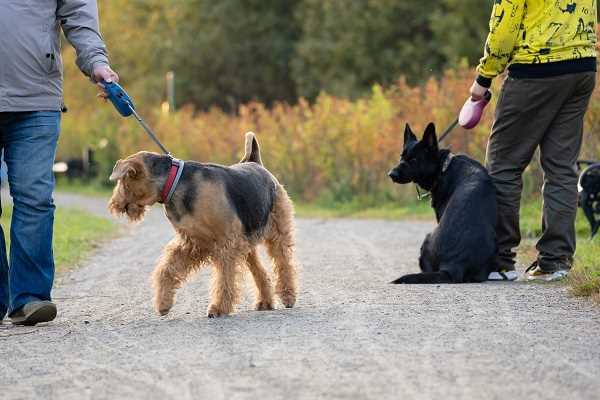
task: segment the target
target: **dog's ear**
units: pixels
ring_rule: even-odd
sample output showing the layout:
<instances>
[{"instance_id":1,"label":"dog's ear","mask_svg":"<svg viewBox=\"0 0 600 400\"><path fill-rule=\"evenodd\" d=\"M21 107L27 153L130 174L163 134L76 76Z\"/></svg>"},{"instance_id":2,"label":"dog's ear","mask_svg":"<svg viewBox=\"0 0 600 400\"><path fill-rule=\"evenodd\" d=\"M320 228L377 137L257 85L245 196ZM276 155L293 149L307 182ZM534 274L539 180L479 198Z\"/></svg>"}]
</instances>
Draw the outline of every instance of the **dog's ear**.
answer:
<instances>
[{"instance_id":1,"label":"dog's ear","mask_svg":"<svg viewBox=\"0 0 600 400\"><path fill-rule=\"evenodd\" d=\"M435 126L433 123L429 123L427 127L426 128L422 141L430 148L435 151L439 150L438 149L438 142L436 134Z\"/></svg>"},{"instance_id":2,"label":"dog's ear","mask_svg":"<svg viewBox=\"0 0 600 400\"><path fill-rule=\"evenodd\" d=\"M128 160L118 160L114 167L112 172L109 178L110 181L115 181L123 178L126 176L130 178L135 178L141 176L143 172L143 165L139 160L133 159Z\"/></svg>"},{"instance_id":3,"label":"dog's ear","mask_svg":"<svg viewBox=\"0 0 600 400\"><path fill-rule=\"evenodd\" d=\"M417 141L417 137L416 136L412 131L408 123L407 122L405 126L404 137L404 147L406 147L408 143L415 141Z\"/></svg>"}]
</instances>

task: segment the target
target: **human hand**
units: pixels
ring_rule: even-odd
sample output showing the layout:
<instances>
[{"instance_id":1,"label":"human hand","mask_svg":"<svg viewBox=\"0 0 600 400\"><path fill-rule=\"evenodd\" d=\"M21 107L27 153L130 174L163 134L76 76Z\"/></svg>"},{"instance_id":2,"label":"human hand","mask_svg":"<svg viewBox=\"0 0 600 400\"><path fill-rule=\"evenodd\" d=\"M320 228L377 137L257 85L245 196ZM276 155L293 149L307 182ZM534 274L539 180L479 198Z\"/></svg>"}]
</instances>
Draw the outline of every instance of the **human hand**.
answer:
<instances>
[{"instance_id":1,"label":"human hand","mask_svg":"<svg viewBox=\"0 0 600 400\"><path fill-rule=\"evenodd\" d=\"M470 89L470 93L472 100L476 101L481 100L485 96L489 89L481 85L476 81L474 81Z\"/></svg>"},{"instance_id":2,"label":"human hand","mask_svg":"<svg viewBox=\"0 0 600 400\"><path fill-rule=\"evenodd\" d=\"M114 82L118 82L119 78L118 74L111 69L109 65L103 64L98 64L93 67L92 76L93 81L96 82L99 91L97 95L99 97L106 99L108 95L104 89L104 85L100 82L103 81L109 83Z\"/></svg>"}]
</instances>

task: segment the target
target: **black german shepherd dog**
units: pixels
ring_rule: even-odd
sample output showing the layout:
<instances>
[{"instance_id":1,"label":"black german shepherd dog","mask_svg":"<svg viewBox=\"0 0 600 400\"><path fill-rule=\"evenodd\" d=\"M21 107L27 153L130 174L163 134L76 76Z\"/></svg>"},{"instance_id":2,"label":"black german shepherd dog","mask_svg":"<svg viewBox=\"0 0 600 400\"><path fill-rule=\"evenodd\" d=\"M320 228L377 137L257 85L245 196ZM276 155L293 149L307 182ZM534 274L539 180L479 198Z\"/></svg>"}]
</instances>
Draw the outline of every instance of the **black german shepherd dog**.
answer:
<instances>
[{"instance_id":1,"label":"black german shepherd dog","mask_svg":"<svg viewBox=\"0 0 600 400\"><path fill-rule=\"evenodd\" d=\"M447 149L439 149L434 123L429 123L420 142L407 124L404 135L404 147L399 164L389 172L389 176L395 183L404 184L413 182L431 193L431 204L435 212L438 225L433 232L427 235L422 245L419 263L422 273L405 275L391 283L448 283L481 282L487 280L488 274L495 270L494 266L497 249L495 229L496 219L496 198L493 183L486 169L478 162L464 155L454 155Z\"/></svg>"}]
</instances>

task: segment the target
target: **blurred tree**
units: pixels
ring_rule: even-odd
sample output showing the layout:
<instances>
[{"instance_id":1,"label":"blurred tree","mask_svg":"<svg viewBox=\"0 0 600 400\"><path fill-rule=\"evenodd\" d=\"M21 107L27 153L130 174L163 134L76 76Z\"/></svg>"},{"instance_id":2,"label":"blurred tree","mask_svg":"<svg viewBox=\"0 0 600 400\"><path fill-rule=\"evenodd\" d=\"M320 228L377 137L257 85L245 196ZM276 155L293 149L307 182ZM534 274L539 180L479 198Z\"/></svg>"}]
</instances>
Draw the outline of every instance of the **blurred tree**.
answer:
<instances>
[{"instance_id":1,"label":"blurred tree","mask_svg":"<svg viewBox=\"0 0 600 400\"><path fill-rule=\"evenodd\" d=\"M443 62L439 47L435 44L430 23L431 10L439 6L440 0L405 1L389 0L303 0L296 13L296 17L302 28L302 36L297 46L297 55L293 62L293 75L300 95L313 99L321 90L335 95L355 97L368 92L374 83L388 85L404 74L412 83L438 70Z\"/></svg>"},{"instance_id":2,"label":"blurred tree","mask_svg":"<svg viewBox=\"0 0 600 400\"><path fill-rule=\"evenodd\" d=\"M338 96L357 97L369 92L373 84L389 85L403 75L413 84L440 72L444 66L454 66L459 59L465 58L474 65L481 56L492 0L425 0L418 2L387 0L113 0L99 2L102 30L113 66L119 73L123 83L142 107L155 107L165 99L165 72L175 70L177 104L191 103L202 109L217 105L227 111L237 111L239 105L254 99L270 105L275 101L295 102L300 95L313 100L322 90ZM77 71L69 57L66 66L68 104L75 104L71 99L88 98L94 89L85 80L69 78ZM80 103L78 107L89 108L96 105ZM66 50L66 55L71 58L71 50Z\"/></svg>"},{"instance_id":3,"label":"blurred tree","mask_svg":"<svg viewBox=\"0 0 600 400\"><path fill-rule=\"evenodd\" d=\"M160 0L112 0L108 2L99 3L101 29L107 45L111 62L120 75L123 84L127 85L127 89L138 97L143 98L145 103L157 104L165 98L165 74L173 65L172 52L177 23L177 8L167 2Z\"/></svg>"},{"instance_id":4,"label":"blurred tree","mask_svg":"<svg viewBox=\"0 0 600 400\"><path fill-rule=\"evenodd\" d=\"M254 99L270 105L275 100L294 102L296 98L295 86L290 73L290 62L299 33L294 13L298 0L195 0L187 1L179 0L178 5L179 10L177 36L175 42L175 56L173 62L176 73L177 97L179 103L191 102L203 108L215 105L229 111L235 111L239 105Z\"/></svg>"},{"instance_id":5,"label":"blurred tree","mask_svg":"<svg viewBox=\"0 0 600 400\"><path fill-rule=\"evenodd\" d=\"M483 54L484 45L488 31L489 19L494 0L483 1L479 0L440 0L440 6L435 9L431 16L431 27L434 34L433 39L438 45L439 50L446 60L446 66L450 67L455 66L461 59L466 58L470 65L476 65Z\"/></svg>"}]
</instances>

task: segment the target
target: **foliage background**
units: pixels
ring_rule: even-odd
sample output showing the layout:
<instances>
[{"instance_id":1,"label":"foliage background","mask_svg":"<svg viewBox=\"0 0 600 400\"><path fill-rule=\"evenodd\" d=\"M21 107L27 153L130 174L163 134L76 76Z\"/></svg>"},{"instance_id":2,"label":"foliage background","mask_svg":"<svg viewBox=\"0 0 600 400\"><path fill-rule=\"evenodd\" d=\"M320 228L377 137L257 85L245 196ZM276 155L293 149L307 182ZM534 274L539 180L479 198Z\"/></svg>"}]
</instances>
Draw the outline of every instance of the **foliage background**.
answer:
<instances>
[{"instance_id":1,"label":"foliage background","mask_svg":"<svg viewBox=\"0 0 600 400\"><path fill-rule=\"evenodd\" d=\"M435 121L440 131L452 121L466 97L485 38L492 1L460 0L424 0L419 2L390 0L181 0L100 0L101 25L113 66L142 114L177 157L230 164L241 158L243 135L248 129L257 132L266 164L298 200L320 203L357 203L365 206L387 202L407 202L414 199L414 188L391 184L386 173L399 157L404 126L407 121L418 132L430 121ZM94 101L95 89L75 68L71 46L64 46L66 74L65 93L69 111L64 117L58 158L77 157L86 146L94 147L101 170L100 178L104 183L116 159L139 150L157 150L133 119L121 119L111 106ZM481 124L472 131L456 130L446 143L456 152L465 152L482 161L495 107L490 105ZM600 90L596 90L587 115L583 158L599 158L600 144L596 133L600 128ZM160 105L165 99L165 72L175 71L177 112L163 113ZM542 179L537 163L532 163L525 177L527 197L536 195ZM494 93L499 94L501 79L495 79Z\"/></svg>"}]
</instances>

